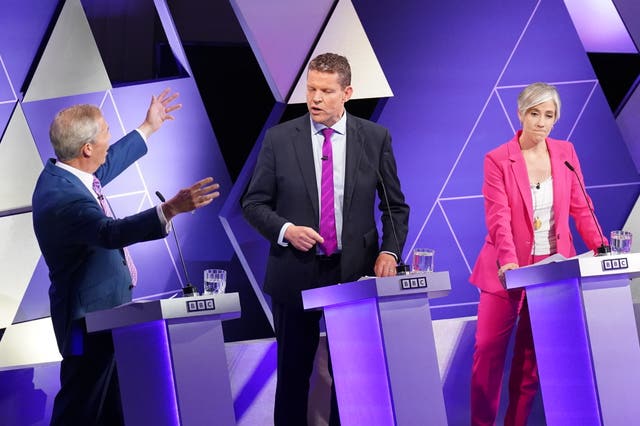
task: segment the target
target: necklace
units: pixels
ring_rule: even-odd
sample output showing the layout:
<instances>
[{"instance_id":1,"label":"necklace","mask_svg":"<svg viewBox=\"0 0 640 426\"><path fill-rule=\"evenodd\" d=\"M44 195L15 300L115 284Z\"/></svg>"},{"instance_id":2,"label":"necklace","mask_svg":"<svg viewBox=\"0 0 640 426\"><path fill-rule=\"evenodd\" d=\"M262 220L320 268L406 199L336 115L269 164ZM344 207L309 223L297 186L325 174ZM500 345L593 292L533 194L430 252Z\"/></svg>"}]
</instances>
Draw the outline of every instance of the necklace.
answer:
<instances>
[{"instance_id":1,"label":"necklace","mask_svg":"<svg viewBox=\"0 0 640 426\"><path fill-rule=\"evenodd\" d=\"M538 192L540 188L540 182L536 183L538 184L532 185L531 184L533 199L533 207L534 213L535 213L538 207ZM533 223L533 226L536 231L540 229L542 225L542 221L540 217L535 215Z\"/></svg>"}]
</instances>

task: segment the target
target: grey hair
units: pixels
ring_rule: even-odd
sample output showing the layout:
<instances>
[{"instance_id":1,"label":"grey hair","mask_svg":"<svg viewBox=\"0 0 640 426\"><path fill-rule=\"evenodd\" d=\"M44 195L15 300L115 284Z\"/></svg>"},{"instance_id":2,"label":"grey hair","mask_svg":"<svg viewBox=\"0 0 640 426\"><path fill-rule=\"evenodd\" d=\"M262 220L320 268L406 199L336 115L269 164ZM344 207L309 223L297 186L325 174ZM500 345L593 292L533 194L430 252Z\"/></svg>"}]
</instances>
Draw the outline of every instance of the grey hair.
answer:
<instances>
[{"instance_id":1,"label":"grey hair","mask_svg":"<svg viewBox=\"0 0 640 426\"><path fill-rule=\"evenodd\" d=\"M555 123L560 119L561 103L558 92L555 86L540 82L536 83L533 83L524 88L520 93L517 100L518 106L518 110L523 117L529 109L547 101L552 100L556 106Z\"/></svg>"},{"instance_id":2,"label":"grey hair","mask_svg":"<svg viewBox=\"0 0 640 426\"><path fill-rule=\"evenodd\" d=\"M58 112L51 124L49 132L50 140L57 158L61 161L68 161L79 156L82 146L87 143L94 143L95 136L100 132L99 124L99 120L102 116L100 109L94 105L82 104L69 107Z\"/></svg>"}]
</instances>

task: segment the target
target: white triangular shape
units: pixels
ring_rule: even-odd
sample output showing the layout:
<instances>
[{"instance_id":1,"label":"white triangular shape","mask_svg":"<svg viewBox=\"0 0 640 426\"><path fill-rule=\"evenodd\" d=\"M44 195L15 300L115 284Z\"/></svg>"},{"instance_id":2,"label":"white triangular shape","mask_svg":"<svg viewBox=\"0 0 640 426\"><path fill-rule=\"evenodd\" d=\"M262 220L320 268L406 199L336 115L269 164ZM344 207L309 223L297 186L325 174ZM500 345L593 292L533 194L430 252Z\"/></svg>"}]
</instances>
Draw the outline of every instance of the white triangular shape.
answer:
<instances>
[{"instance_id":1,"label":"white triangular shape","mask_svg":"<svg viewBox=\"0 0 640 426\"><path fill-rule=\"evenodd\" d=\"M33 229L31 212L3 217L0 217L0 233L3 237L0 241L0 284L0 328L5 328L12 323L24 296L41 255Z\"/></svg>"},{"instance_id":2,"label":"white triangular shape","mask_svg":"<svg viewBox=\"0 0 640 426\"><path fill-rule=\"evenodd\" d=\"M24 98L24 102L109 90L111 84L84 11L79 0L68 0L65 4L56 23Z\"/></svg>"},{"instance_id":3,"label":"white triangular shape","mask_svg":"<svg viewBox=\"0 0 640 426\"><path fill-rule=\"evenodd\" d=\"M37 150L35 143L25 118L21 105L17 104L13 114L9 122L5 133L0 142L0 211L7 211L31 207L31 197L38 177L43 167L42 161Z\"/></svg>"},{"instance_id":4,"label":"white triangular shape","mask_svg":"<svg viewBox=\"0 0 640 426\"><path fill-rule=\"evenodd\" d=\"M394 96L353 5L350 0L340 0L337 5L311 57L312 58L322 53L333 52L347 57L351 66L352 73L353 99L383 98ZM304 70L288 103L293 104L306 102L306 65Z\"/></svg>"}]
</instances>

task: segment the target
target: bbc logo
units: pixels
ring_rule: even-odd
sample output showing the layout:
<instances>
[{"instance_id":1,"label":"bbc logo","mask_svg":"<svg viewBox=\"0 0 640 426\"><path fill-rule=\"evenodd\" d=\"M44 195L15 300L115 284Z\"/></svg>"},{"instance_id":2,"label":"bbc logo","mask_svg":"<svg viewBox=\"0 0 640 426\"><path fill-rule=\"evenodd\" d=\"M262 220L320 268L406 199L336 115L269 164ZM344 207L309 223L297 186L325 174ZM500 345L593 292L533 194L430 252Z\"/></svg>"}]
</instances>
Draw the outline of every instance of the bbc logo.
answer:
<instances>
[{"instance_id":1,"label":"bbc logo","mask_svg":"<svg viewBox=\"0 0 640 426\"><path fill-rule=\"evenodd\" d=\"M186 302L187 312L211 311L215 310L215 304L214 299L206 299L202 300L192 300Z\"/></svg>"},{"instance_id":2,"label":"bbc logo","mask_svg":"<svg viewBox=\"0 0 640 426\"><path fill-rule=\"evenodd\" d=\"M425 277L415 277L413 278L402 278L400 281L401 286L401 290L407 290L421 288L427 288L427 281Z\"/></svg>"},{"instance_id":3,"label":"bbc logo","mask_svg":"<svg viewBox=\"0 0 640 426\"><path fill-rule=\"evenodd\" d=\"M627 258L616 258L612 259L606 259L602 261L602 270L607 271L624 269L628 269L628 262Z\"/></svg>"}]
</instances>

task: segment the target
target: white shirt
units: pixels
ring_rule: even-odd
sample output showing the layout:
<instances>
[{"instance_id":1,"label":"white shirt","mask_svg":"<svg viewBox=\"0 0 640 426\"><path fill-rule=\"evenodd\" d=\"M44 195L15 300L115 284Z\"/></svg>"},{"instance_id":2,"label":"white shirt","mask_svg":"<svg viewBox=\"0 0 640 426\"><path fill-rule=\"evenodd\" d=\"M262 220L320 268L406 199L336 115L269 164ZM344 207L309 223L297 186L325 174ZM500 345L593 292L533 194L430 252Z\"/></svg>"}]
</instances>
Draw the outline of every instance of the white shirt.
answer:
<instances>
[{"instance_id":1,"label":"white shirt","mask_svg":"<svg viewBox=\"0 0 640 426\"><path fill-rule=\"evenodd\" d=\"M553 179L550 177L544 181L534 185L530 185L532 194L534 224L538 220L541 226L536 230L534 225L534 243L532 250L532 255L543 255L555 253L556 249L555 221L553 211Z\"/></svg>"}]
</instances>

